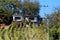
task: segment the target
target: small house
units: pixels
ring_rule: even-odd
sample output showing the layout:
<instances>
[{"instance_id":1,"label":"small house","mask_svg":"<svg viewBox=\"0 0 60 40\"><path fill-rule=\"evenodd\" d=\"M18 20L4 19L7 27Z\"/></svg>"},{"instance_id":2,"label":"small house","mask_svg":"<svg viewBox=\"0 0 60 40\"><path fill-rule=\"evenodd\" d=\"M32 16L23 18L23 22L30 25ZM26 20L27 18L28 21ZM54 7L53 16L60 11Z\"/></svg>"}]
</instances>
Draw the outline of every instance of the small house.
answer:
<instances>
[{"instance_id":1,"label":"small house","mask_svg":"<svg viewBox=\"0 0 60 40\"><path fill-rule=\"evenodd\" d=\"M37 25L41 24L42 21L42 17L41 19L38 15L23 15L15 13L13 16L13 21L24 22L25 21L29 26L29 22L34 23L36 25Z\"/></svg>"}]
</instances>

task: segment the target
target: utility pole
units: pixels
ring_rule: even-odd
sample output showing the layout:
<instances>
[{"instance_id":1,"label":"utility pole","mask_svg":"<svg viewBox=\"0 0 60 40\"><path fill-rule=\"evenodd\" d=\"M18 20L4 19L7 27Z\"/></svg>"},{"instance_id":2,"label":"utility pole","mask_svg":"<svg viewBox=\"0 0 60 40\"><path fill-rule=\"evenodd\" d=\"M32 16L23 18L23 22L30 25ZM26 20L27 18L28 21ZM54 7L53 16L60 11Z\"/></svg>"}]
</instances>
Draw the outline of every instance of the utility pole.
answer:
<instances>
[{"instance_id":1,"label":"utility pole","mask_svg":"<svg viewBox=\"0 0 60 40\"><path fill-rule=\"evenodd\" d=\"M48 38L47 40L49 40L49 36L50 38L49 33L49 19L47 17L47 26Z\"/></svg>"},{"instance_id":2,"label":"utility pole","mask_svg":"<svg viewBox=\"0 0 60 40\"><path fill-rule=\"evenodd\" d=\"M50 38L49 33L49 18L44 18L42 19L46 19L47 23L46 21L47 31L47 36L48 34L47 39L48 40L50 40L49 36Z\"/></svg>"},{"instance_id":3,"label":"utility pole","mask_svg":"<svg viewBox=\"0 0 60 40\"><path fill-rule=\"evenodd\" d=\"M47 35L47 40L49 40L49 18L43 18L41 19L46 19L47 21L47 30L48 34L47 32L48 37ZM46 9L47 6L48 8L48 5L40 5L40 7L44 7ZM45 11L45 10L44 9L44 11Z\"/></svg>"}]
</instances>

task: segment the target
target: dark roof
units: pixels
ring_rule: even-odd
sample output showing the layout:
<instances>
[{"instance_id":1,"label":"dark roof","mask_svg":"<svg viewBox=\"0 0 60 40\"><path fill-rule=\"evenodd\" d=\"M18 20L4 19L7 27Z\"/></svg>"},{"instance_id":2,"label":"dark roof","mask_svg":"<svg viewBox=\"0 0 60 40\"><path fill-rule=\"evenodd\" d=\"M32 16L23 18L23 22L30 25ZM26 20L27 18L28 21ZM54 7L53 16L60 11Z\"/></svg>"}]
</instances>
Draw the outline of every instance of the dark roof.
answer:
<instances>
[{"instance_id":1,"label":"dark roof","mask_svg":"<svg viewBox=\"0 0 60 40\"><path fill-rule=\"evenodd\" d=\"M39 15L24 15L24 17L37 17Z\"/></svg>"},{"instance_id":2,"label":"dark roof","mask_svg":"<svg viewBox=\"0 0 60 40\"><path fill-rule=\"evenodd\" d=\"M14 16L22 16L22 14L15 13L15 14L12 15Z\"/></svg>"},{"instance_id":3,"label":"dark roof","mask_svg":"<svg viewBox=\"0 0 60 40\"><path fill-rule=\"evenodd\" d=\"M29 17L38 17L39 19L39 15L25 15L17 13L13 14L13 16L18 16Z\"/></svg>"},{"instance_id":4,"label":"dark roof","mask_svg":"<svg viewBox=\"0 0 60 40\"><path fill-rule=\"evenodd\" d=\"M14 16L18 16L29 17L38 17L38 15L24 15L16 13L12 15Z\"/></svg>"}]
</instances>

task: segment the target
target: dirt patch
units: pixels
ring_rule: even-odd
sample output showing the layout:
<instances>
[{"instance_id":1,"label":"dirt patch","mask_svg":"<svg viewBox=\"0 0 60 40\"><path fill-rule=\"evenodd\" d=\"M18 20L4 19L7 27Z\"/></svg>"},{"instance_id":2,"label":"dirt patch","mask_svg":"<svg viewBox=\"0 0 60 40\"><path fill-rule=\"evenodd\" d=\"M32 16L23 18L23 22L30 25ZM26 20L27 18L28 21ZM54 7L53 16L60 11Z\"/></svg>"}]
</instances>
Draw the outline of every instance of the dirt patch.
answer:
<instances>
[{"instance_id":1,"label":"dirt patch","mask_svg":"<svg viewBox=\"0 0 60 40\"><path fill-rule=\"evenodd\" d=\"M9 25L1 24L0 23L0 28L5 27L3 28L8 28Z\"/></svg>"}]
</instances>

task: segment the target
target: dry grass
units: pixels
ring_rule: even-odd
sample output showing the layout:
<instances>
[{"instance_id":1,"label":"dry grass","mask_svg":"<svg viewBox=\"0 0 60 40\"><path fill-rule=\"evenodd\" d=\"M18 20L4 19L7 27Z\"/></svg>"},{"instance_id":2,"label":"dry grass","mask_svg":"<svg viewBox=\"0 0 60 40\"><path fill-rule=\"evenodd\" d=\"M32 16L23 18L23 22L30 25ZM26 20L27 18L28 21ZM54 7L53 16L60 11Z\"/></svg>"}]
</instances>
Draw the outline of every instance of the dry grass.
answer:
<instances>
[{"instance_id":1,"label":"dry grass","mask_svg":"<svg viewBox=\"0 0 60 40\"><path fill-rule=\"evenodd\" d=\"M26 28L28 27L20 28L21 27L17 28L19 27L15 27L11 25L8 27L8 25L5 29L5 27L0 28L0 40L47 40L47 36L48 36L46 31L46 27L43 26L30 28L31 27Z\"/></svg>"}]
</instances>

